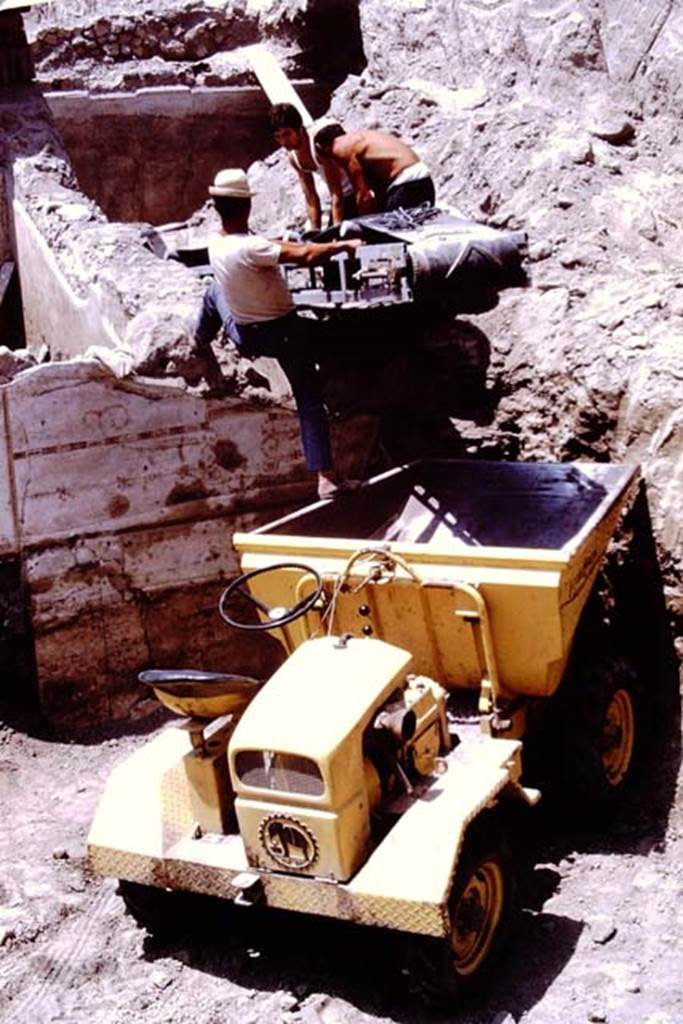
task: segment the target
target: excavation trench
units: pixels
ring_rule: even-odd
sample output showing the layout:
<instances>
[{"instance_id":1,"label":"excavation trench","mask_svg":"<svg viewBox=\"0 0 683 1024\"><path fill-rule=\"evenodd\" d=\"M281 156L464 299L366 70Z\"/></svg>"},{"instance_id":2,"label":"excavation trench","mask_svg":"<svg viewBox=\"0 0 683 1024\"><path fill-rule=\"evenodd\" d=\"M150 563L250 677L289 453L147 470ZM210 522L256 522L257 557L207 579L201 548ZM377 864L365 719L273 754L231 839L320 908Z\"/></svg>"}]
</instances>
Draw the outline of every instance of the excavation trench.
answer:
<instances>
[{"instance_id":1,"label":"excavation trench","mask_svg":"<svg viewBox=\"0 0 683 1024\"><path fill-rule=\"evenodd\" d=\"M136 674L144 666L182 666L265 675L280 657L275 644L243 644L219 626L215 606L223 584L239 570L230 537L309 500L313 491L300 456L298 425L282 380L273 365L244 366L228 351L222 354L229 395L217 401L192 376L192 324L205 286L190 269L151 252L143 228L192 218L205 205L207 184L221 166L254 166L256 228L275 231L305 212L295 178L267 134L265 97L242 72L213 86L201 79L199 46L207 46L209 65L221 48L213 21L208 42L167 21L185 85L143 85L150 67L107 52L125 45L123 15L110 19L104 37L74 28L36 34L35 54L53 67L70 60L69 87L9 89L0 98L3 186L0 192L0 264L17 266L0 311L1 340L10 352L0 360L0 601L5 612L0 657L9 697L37 697L46 715L87 722L98 716L127 717L137 706ZM476 26L487 30L469 35L472 59L462 50L463 82L434 67L412 66L411 31L420 37L418 14L406 13L401 29L374 26L371 75L359 76L365 64L355 4L337 4L334 25L327 5L315 4L318 36L287 23L277 44L295 52L298 91L313 114L343 111L353 124L380 123L414 139L436 174L439 196L503 223L521 223L535 239L539 287L505 301L483 321L454 317L429 325L408 309L370 319L362 312L349 317L327 348L328 402L335 412L337 446L354 477L423 456L644 462L657 538L676 564L677 475L672 461L677 420L676 364L663 310L679 308L670 268L655 268L655 249L640 260L643 235L665 238L667 217L648 218L636 190L621 187L638 163L620 149L572 124L581 144L569 149L540 106L519 111L523 93L502 107L466 83L478 80L493 19ZM622 259L647 268L647 281L636 274L622 302L597 243L604 237ZM677 194L666 175L657 177L661 207L668 210ZM162 22L143 31L150 49L167 46ZM353 47L337 28L343 22L358 35ZM633 224L621 221L622 204L633 203ZM386 37L392 41L386 67L378 57ZM260 37L251 21L241 46ZM613 287L613 305L592 308ZM610 338L630 318L634 329ZM491 67L491 97L498 87Z\"/></svg>"},{"instance_id":2,"label":"excavation trench","mask_svg":"<svg viewBox=\"0 0 683 1024\"><path fill-rule=\"evenodd\" d=\"M207 398L199 380L181 378L193 359L191 329L204 286L186 267L159 259L146 244L140 220L150 224L188 216L205 202L207 181L225 164L245 165L273 150L265 129L267 103L254 87L211 90L159 89L127 96L42 96L33 88L5 98L0 110L6 124L17 124L15 158L6 165L2 200L2 261L21 281L27 349L19 349L20 332L3 330L0 394L0 582L2 695L18 702L36 702L47 717L82 723L130 715L139 701L136 674L145 665L176 665L268 675L280 657L276 643L245 644L218 624L216 606L223 582L238 570L229 539L233 531L300 503L312 492L300 457L297 418L265 374L226 363L232 395L220 401ZM324 91L302 86L315 110ZM4 325L11 317L9 286L2 307ZM254 380L262 395L253 401Z\"/></svg>"},{"instance_id":3,"label":"excavation trench","mask_svg":"<svg viewBox=\"0 0 683 1024\"><path fill-rule=\"evenodd\" d=\"M302 463L298 425L281 373L273 361L252 365L221 349L229 396L214 400L196 373L192 326L206 284L182 264L158 258L149 242L149 226L191 217L206 201L207 185L221 166L249 166L274 150L267 128L267 100L256 87L229 86L211 89L175 87L142 89L130 94L46 93L30 87L0 104L0 114L17 129L3 197L3 252L19 273L27 349L8 336L7 373L0 394L4 430L0 455L0 603L6 611L0 652L4 697L35 703L48 718L80 725L132 715L144 697L136 683L138 671L150 665L236 671L264 678L283 657L279 645L269 637L254 645L220 625L215 608L224 582L239 570L230 536L313 498L311 480ZM376 417L361 409L346 417L334 434L338 450L366 461L377 432ZM315 115L330 101L327 87L300 81L299 93ZM267 188L259 198L265 211L269 201Z\"/></svg>"},{"instance_id":4,"label":"excavation trench","mask_svg":"<svg viewBox=\"0 0 683 1024\"><path fill-rule=\"evenodd\" d=\"M246 167L274 151L267 120L269 104L261 88L236 86L209 88L160 86L129 93L91 94L84 92L48 93L46 99L82 191L97 203L111 221L126 222L144 221L155 225L187 218L206 203L206 187L220 168L228 166ZM329 103L329 92L313 83L299 82L296 87L308 109L317 114Z\"/></svg>"}]
</instances>

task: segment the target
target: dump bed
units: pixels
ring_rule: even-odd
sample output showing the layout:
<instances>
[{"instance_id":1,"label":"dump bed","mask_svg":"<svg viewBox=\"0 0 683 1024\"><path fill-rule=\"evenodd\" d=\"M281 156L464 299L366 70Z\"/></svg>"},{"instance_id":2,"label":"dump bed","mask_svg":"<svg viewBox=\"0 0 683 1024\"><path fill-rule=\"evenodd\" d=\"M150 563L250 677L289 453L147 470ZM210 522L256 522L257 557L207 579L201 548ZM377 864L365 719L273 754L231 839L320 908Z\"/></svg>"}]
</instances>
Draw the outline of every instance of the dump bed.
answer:
<instances>
[{"instance_id":1,"label":"dump bed","mask_svg":"<svg viewBox=\"0 0 683 1024\"><path fill-rule=\"evenodd\" d=\"M503 695L552 693L561 678L577 622L620 514L638 480L638 467L576 463L566 464L433 460L414 463L374 478L357 492L308 507L250 533L234 535L244 571L289 561L304 562L325 577L327 596L335 600L323 623L316 611L289 628L286 643L293 645L320 629L376 636L409 649L415 657L416 669L452 687L479 687L486 658L475 624L483 619L483 644L489 640L496 686ZM254 594L270 605L293 605L311 583L304 570L284 569L253 581ZM372 550L347 568L349 560L362 549Z\"/></svg>"}]
</instances>

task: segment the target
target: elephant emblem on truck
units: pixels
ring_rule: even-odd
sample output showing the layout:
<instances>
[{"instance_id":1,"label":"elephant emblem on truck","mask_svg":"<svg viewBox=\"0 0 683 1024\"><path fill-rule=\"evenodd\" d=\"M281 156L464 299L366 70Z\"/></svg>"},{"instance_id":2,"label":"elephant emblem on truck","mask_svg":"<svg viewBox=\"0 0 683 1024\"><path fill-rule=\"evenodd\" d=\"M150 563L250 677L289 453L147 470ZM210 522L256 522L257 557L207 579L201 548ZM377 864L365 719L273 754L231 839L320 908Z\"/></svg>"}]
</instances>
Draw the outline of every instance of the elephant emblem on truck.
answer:
<instances>
[{"instance_id":1,"label":"elephant emblem on truck","mask_svg":"<svg viewBox=\"0 0 683 1024\"><path fill-rule=\"evenodd\" d=\"M310 867L318 857L317 843L311 831L302 823L285 815L274 815L265 818L260 825L259 832L261 843L268 855L279 865L288 869L301 870Z\"/></svg>"}]
</instances>

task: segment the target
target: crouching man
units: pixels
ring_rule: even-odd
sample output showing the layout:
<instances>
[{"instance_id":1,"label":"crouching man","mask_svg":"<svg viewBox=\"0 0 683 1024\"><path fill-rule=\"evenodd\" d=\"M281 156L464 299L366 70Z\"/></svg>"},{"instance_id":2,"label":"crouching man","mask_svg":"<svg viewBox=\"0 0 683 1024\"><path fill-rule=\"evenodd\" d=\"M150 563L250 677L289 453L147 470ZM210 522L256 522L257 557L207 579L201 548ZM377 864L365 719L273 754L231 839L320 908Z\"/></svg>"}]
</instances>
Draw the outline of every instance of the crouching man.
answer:
<instances>
[{"instance_id":1,"label":"crouching man","mask_svg":"<svg viewBox=\"0 0 683 1024\"><path fill-rule=\"evenodd\" d=\"M279 264L288 263L306 267L321 263L340 253L352 253L361 243L357 240L324 243L275 241L249 233L248 225L252 194L246 173L239 169L226 169L218 173L209 189L221 221L221 229L209 244L209 259L216 278L204 297L194 339L214 379L219 370L210 344L223 325L241 354L247 357L266 356L277 359L291 386L299 418L304 455L308 468L317 474L318 493L321 498L333 497L349 485L336 474L332 457L327 413L324 405L322 383L315 359L315 349L325 325L297 315L293 300Z\"/></svg>"},{"instance_id":2,"label":"crouching man","mask_svg":"<svg viewBox=\"0 0 683 1024\"><path fill-rule=\"evenodd\" d=\"M435 204L435 187L429 171L416 152L395 136L380 130L361 130L346 133L339 125L332 124L320 128L315 135L316 158L336 165L352 182L359 215L391 211Z\"/></svg>"}]
</instances>

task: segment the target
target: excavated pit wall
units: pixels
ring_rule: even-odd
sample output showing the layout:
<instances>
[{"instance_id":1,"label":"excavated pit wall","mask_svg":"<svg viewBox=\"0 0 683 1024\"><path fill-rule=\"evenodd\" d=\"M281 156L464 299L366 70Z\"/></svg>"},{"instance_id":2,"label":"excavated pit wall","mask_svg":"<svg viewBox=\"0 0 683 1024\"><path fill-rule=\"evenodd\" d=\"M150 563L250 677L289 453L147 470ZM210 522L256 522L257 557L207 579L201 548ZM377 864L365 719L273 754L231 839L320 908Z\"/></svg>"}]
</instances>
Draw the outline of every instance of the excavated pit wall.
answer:
<instances>
[{"instance_id":1,"label":"excavated pit wall","mask_svg":"<svg viewBox=\"0 0 683 1024\"><path fill-rule=\"evenodd\" d=\"M206 184L225 165L246 166L270 153L273 147L267 124L268 101L251 73L246 48L265 39L315 117L328 107L331 91L347 73L362 70L364 63L355 0L310 0L305 4L208 6L200 3L157 4L134 15L112 4L98 14L96 3L89 14L77 5L61 4L63 24L44 26L45 12L38 8L28 16L34 61L38 63L51 111L82 189L100 206L112 221L146 220L156 224L185 219L205 202Z\"/></svg>"},{"instance_id":2,"label":"excavated pit wall","mask_svg":"<svg viewBox=\"0 0 683 1024\"><path fill-rule=\"evenodd\" d=\"M3 198L11 239L4 244L21 269L28 353L8 352L0 360L0 404L3 428L0 461L0 598L7 636L0 638L8 696L20 699L36 689L41 708L51 718L82 722L128 715L139 699L135 674L146 665L175 665L267 675L282 655L275 642L246 643L220 625L215 608L222 586L238 569L230 541L233 530L248 528L312 497L311 478L302 465L298 425L281 371L270 359L247 364L228 351L220 351L228 396L212 400L200 377L191 331L205 285L179 263L161 261L145 246L143 225L114 223L105 216L160 221L188 214L204 202L207 184L221 165L246 163L268 151L264 97L246 75L246 60L232 53L273 31L286 64L293 40L301 53L321 7L314 4L305 18L294 4L270 20L237 6L207 18L213 27L209 49L219 48L216 75L177 74L170 51L187 62L200 54L208 12L191 3L158 21L142 16L142 35L163 65L126 84L133 91L108 95L111 82L86 70L85 79L73 72L81 52L73 32L48 38L49 65L69 64L72 84L87 88L76 95L33 86L5 91L1 102ZM103 38L101 17L93 28L109 67L130 56L120 35L131 20L109 4L111 34ZM298 83L313 111L325 104L338 61L330 60L322 84ZM47 354L51 361L20 374L16 371ZM354 3L332 4L346 18ZM89 154L88 144L98 137L103 149ZM41 62L41 29L33 47ZM77 16L84 15L83 4L68 5ZM106 157L108 177L98 172ZM114 86L122 81L114 65Z\"/></svg>"},{"instance_id":3,"label":"excavated pit wall","mask_svg":"<svg viewBox=\"0 0 683 1024\"><path fill-rule=\"evenodd\" d=\"M362 75L351 75L334 97L333 108L350 125L381 124L414 141L432 168L440 196L489 221L530 231L535 286L528 293L503 295L500 307L474 324L462 319L430 330L403 364L358 373L355 410L384 427L383 442L394 460L432 452L535 459L593 458L642 463L657 550L641 542L639 562L664 585L669 615L665 645L681 633L681 382L680 202L675 108L681 85L675 73L680 5L660 2L634 12L624 3L417 2L396 4L390 23L382 6L367 0L361 6L362 43L369 63ZM238 449L247 459L239 473L232 463L233 418L224 416L225 406L189 395L198 417L196 461L171 458L143 503L129 500L146 453L188 429L182 415L148 431L151 409L168 408L152 384L142 415L122 431L116 419L91 441L68 417L60 429L76 438L73 451L46 448L43 438L16 450L24 496L34 496L36 478L24 468L45 456L57 467L82 460L79 480L101 464L100 444L115 463L132 438L138 454L112 488L109 462L105 493L84 503L97 511L82 524L68 520L62 533L25 531L25 508L18 499L13 543L22 547L44 701L67 708L87 684L94 709L105 694L109 713L123 713L131 701L130 680L141 663L171 664L185 642L188 664L225 667L226 637L215 635L216 578L235 570L225 543L245 487L257 518L268 515L267 481L281 481L283 498L297 498L288 480L301 478L292 415L268 405L270 425ZM131 228L107 224L100 211L68 182L68 161L36 146L13 163L20 198L67 279L81 298L96 287L113 324L144 324L150 336L163 317L164 300L187 310L197 301L197 283L179 266L165 281ZM281 157L270 157L251 170L266 203L256 211L262 224L291 220L292 181ZM487 391L478 407L455 409L454 385L480 350L486 352ZM200 550L192 516L217 525L206 576L192 577ZM152 363L173 373L186 355L181 328L173 316L166 354ZM36 494L35 522L74 499L61 482L41 506ZM69 65L71 88L92 75L99 90L112 88L108 71ZM64 386L91 395L89 424L102 402L96 375ZM131 402L127 384L108 377L113 407ZM109 68L123 79L144 70L120 54ZM277 460L257 468L262 445L278 443ZM20 377L6 392L37 401ZM412 318L398 327L419 342L420 324ZM83 648L93 655L85 671L70 654ZM55 389L40 382L47 366L32 374L41 395ZM166 625L180 607L181 639ZM187 63L184 72L195 86L204 72ZM200 493L208 465L212 494ZM634 571L631 589L636 593L642 578ZM227 471L215 452L228 453ZM96 539L81 548L89 529Z\"/></svg>"},{"instance_id":4,"label":"excavated pit wall","mask_svg":"<svg viewBox=\"0 0 683 1024\"><path fill-rule=\"evenodd\" d=\"M176 86L164 85L117 93L89 93L83 90L46 93L47 102L82 190L97 203L111 221L144 221L155 225L187 219L206 202L206 185L224 165L247 166L267 156L273 148L267 121L268 103L262 91L254 86ZM309 110L319 111L325 107L329 94L304 81L298 89Z\"/></svg>"},{"instance_id":5,"label":"excavated pit wall","mask_svg":"<svg viewBox=\"0 0 683 1024\"><path fill-rule=\"evenodd\" d=\"M16 238L14 253L21 270L28 344L34 353L49 349L54 361L24 372L0 387L0 553L3 619L8 636L0 644L5 695L19 700L37 692L41 708L49 717L82 721L126 716L138 699L133 681L143 665L183 665L267 674L280 656L271 644L243 645L217 623L216 604L222 583L238 570L229 539L235 529L249 527L311 496L310 481L302 466L296 417L289 408L274 404L265 375L250 389L233 366L234 397L213 401L185 384L178 374L192 377L193 348L189 329L204 287L180 264L162 262L144 247L139 230L112 224L78 189L40 92L27 88L0 104L0 117L8 129L10 154L4 169L11 181L11 207ZM135 375L121 380L113 371L132 354L137 370L175 378L164 382Z\"/></svg>"}]
</instances>

